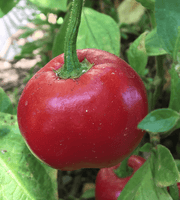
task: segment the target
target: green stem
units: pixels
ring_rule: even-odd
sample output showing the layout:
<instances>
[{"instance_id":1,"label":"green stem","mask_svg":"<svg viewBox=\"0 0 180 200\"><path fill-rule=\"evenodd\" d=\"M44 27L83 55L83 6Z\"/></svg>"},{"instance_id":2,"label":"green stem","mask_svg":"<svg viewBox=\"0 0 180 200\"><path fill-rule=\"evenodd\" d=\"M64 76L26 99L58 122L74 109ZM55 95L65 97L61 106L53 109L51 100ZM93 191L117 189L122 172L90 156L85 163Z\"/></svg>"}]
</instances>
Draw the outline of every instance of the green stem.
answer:
<instances>
[{"instance_id":1,"label":"green stem","mask_svg":"<svg viewBox=\"0 0 180 200\"><path fill-rule=\"evenodd\" d=\"M75 176L71 191L70 192L70 196L76 196L77 193L82 183L81 180L82 176L79 172L79 174Z\"/></svg>"},{"instance_id":2,"label":"green stem","mask_svg":"<svg viewBox=\"0 0 180 200\"><path fill-rule=\"evenodd\" d=\"M81 66L77 56L76 49L76 40L80 23L81 19L81 15L82 9L83 0L74 0L73 2L71 15L70 16L70 20L67 31L65 40L64 57L65 64L63 69L70 73L71 72L72 72L74 68L79 69Z\"/></svg>"},{"instance_id":3,"label":"green stem","mask_svg":"<svg viewBox=\"0 0 180 200\"><path fill-rule=\"evenodd\" d=\"M60 198L63 198L63 178L62 180L63 174L61 170L58 170L58 193Z\"/></svg>"},{"instance_id":4,"label":"green stem","mask_svg":"<svg viewBox=\"0 0 180 200\"><path fill-rule=\"evenodd\" d=\"M176 41L173 53L173 61L174 65L178 64L178 59L177 61L179 49L180 35L180 27L178 27L178 37Z\"/></svg>"},{"instance_id":5,"label":"green stem","mask_svg":"<svg viewBox=\"0 0 180 200\"><path fill-rule=\"evenodd\" d=\"M162 93L164 84L165 83L165 79L164 77L165 71L163 67L164 55L159 55L161 56L157 56L156 59L156 69L155 84L155 91L153 96L152 109L153 110L158 100Z\"/></svg>"},{"instance_id":6,"label":"green stem","mask_svg":"<svg viewBox=\"0 0 180 200\"><path fill-rule=\"evenodd\" d=\"M59 77L64 79L71 78L77 78L87 71L93 66L91 65L93 64L89 63L85 58L84 61L80 63L76 52L76 42L79 28L81 20L81 15L83 4L83 0L73 0L72 9L68 26L67 30L66 35L64 46L64 63L63 67L62 67L56 71L55 72Z\"/></svg>"},{"instance_id":7,"label":"green stem","mask_svg":"<svg viewBox=\"0 0 180 200\"><path fill-rule=\"evenodd\" d=\"M165 71L163 67L163 65L164 55L159 55L161 56L156 56L156 69L155 86L155 90L153 95L151 95L150 100L150 109L149 109L150 111L154 110L156 104L158 100L162 93L163 89L163 88L165 81L164 75ZM153 29L157 26L156 22L155 13L155 7L153 10L149 10L149 12L151 23L152 29Z\"/></svg>"},{"instance_id":8,"label":"green stem","mask_svg":"<svg viewBox=\"0 0 180 200\"><path fill-rule=\"evenodd\" d=\"M160 144L160 135L157 133L158 134L154 134L150 133L150 141L153 146L153 147L157 148L157 145Z\"/></svg>"},{"instance_id":9,"label":"green stem","mask_svg":"<svg viewBox=\"0 0 180 200\"><path fill-rule=\"evenodd\" d=\"M153 30L156 26L156 22L155 13L155 7L154 10L149 10L149 14L152 28Z\"/></svg>"},{"instance_id":10,"label":"green stem","mask_svg":"<svg viewBox=\"0 0 180 200\"><path fill-rule=\"evenodd\" d=\"M151 95L149 95L149 100L150 104L149 108L149 112L153 110L154 110L154 108L160 95L162 94L162 91L165 79L164 78L164 73L163 62L164 56L163 56L159 55L161 56L156 56L156 68L157 72L156 70L155 85L155 92L151 93ZM152 29L156 28L157 24L156 25L155 10L155 6L153 10L149 10L149 14L151 23Z\"/></svg>"},{"instance_id":11,"label":"green stem","mask_svg":"<svg viewBox=\"0 0 180 200\"><path fill-rule=\"evenodd\" d=\"M133 169L132 168L128 166L128 160L130 156L129 156L122 161L120 166L115 170L114 171L116 175L120 178L124 178L129 176L133 173Z\"/></svg>"}]
</instances>

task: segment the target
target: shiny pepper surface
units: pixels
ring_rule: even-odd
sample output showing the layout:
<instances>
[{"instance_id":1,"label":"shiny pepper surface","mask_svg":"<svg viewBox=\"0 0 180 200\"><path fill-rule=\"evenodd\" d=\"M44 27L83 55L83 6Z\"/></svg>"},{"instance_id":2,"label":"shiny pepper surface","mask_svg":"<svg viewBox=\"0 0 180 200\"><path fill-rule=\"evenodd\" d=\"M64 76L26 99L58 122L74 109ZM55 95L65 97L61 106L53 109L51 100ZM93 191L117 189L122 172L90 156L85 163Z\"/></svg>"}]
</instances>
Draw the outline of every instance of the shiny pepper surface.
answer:
<instances>
[{"instance_id":1,"label":"shiny pepper surface","mask_svg":"<svg viewBox=\"0 0 180 200\"><path fill-rule=\"evenodd\" d=\"M132 168L133 170L133 171L132 175L124 178L119 178L114 172L114 170L118 168L121 165L119 164L117 165L109 168L105 168L100 170L97 175L96 180L95 199L98 200L117 200L121 192L127 183L131 178L136 171L143 165L146 160L143 158L142 157L133 155L133 156L130 157L128 161L128 166Z\"/></svg>"},{"instance_id":2,"label":"shiny pepper surface","mask_svg":"<svg viewBox=\"0 0 180 200\"><path fill-rule=\"evenodd\" d=\"M21 96L19 101L17 114L20 131L32 153L43 162L54 168L64 170L76 170L82 168L101 168L113 166L120 162L132 152L138 145L144 135L144 131L136 129L138 124L147 114L148 110L146 91L143 82L137 73L124 61L118 57L110 53L101 50L93 49L77 50L78 59L81 63L85 58L93 65L91 69L76 79L60 79L54 71L63 66L64 62L64 53L53 59L35 74L27 84Z\"/></svg>"}]
</instances>

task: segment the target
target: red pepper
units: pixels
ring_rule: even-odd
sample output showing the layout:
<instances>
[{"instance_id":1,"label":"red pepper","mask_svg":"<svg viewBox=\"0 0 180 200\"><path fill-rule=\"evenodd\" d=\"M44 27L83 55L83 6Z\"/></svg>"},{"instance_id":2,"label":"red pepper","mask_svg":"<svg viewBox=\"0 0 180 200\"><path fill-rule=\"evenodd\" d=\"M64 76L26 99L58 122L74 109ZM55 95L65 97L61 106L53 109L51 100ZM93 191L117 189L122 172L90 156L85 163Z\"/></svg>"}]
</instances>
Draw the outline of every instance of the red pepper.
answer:
<instances>
[{"instance_id":1,"label":"red pepper","mask_svg":"<svg viewBox=\"0 0 180 200\"><path fill-rule=\"evenodd\" d=\"M132 168L133 170L133 171L132 175L124 178L120 178L115 174L114 170L118 168L119 167L121 163L118 164L118 165L108 168L100 169L100 170L97 175L96 181L95 198L97 200L117 200L121 192L127 183L136 171L143 165L146 160L143 158L139 156L132 155L129 159L128 162L128 166Z\"/></svg>"},{"instance_id":2,"label":"red pepper","mask_svg":"<svg viewBox=\"0 0 180 200\"><path fill-rule=\"evenodd\" d=\"M74 79L62 79L57 76L54 70L61 68L64 63L64 53L53 59L35 74L27 84L20 98L17 113L20 131L32 153L43 162L54 168L64 170L76 170L82 168L101 168L113 166L120 162L132 152L138 145L145 133L137 128L138 123L147 115L148 109L146 91L143 82L137 73L124 61L118 57L110 53L101 50L93 49L76 50L80 63L86 58L90 63L94 64L92 68L78 78Z\"/></svg>"}]
</instances>

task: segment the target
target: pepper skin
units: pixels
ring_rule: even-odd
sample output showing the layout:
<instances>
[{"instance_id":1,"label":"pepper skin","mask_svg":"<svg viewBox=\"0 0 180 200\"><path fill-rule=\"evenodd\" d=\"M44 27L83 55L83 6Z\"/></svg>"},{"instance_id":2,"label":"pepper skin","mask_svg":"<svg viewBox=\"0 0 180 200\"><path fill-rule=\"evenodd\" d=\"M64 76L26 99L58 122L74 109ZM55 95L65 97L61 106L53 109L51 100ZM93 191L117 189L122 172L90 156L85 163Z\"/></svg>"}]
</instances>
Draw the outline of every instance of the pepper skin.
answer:
<instances>
[{"instance_id":1,"label":"pepper skin","mask_svg":"<svg viewBox=\"0 0 180 200\"><path fill-rule=\"evenodd\" d=\"M97 175L96 179L95 198L97 200L117 200L121 192L127 183L136 171L143 165L146 160L143 158L142 157L133 155L133 156L130 157L128 161L128 166L134 169L132 175L124 178L119 178L114 172L114 170L118 168L120 166L120 162L118 165L108 168L100 169L100 170Z\"/></svg>"},{"instance_id":2,"label":"pepper skin","mask_svg":"<svg viewBox=\"0 0 180 200\"><path fill-rule=\"evenodd\" d=\"M19 127L20 131L32 153L43 162L52 167L57 169L70 171L82 168L103 168L113 166L120 162L132 152L139 144L144 134L142 130L137 129L137 124L148 114L148 106L146 92L143 82L137 73L124 61L118 57L110 53L101 50L93 49L77 50L78 59L81 63L85 57L90 63L94 64L91 69L76 79L60 79L54 71L60 68L64 63L64 54L59 55L48 63L33 76L27 84L20 98L17 113Z\"/></svg>"}]
</instances>

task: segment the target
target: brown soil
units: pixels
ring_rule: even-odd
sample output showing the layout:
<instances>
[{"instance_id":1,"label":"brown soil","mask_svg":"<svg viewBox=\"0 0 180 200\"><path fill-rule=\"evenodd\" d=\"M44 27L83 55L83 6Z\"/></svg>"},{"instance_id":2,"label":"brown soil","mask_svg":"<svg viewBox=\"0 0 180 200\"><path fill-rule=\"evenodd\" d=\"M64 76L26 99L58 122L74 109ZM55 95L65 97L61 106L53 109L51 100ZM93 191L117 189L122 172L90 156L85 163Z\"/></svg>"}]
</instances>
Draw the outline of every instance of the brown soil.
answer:
<instances>
[{"instance_id":1,"label":"brown soil","mask_svg":"<svg viewBox=\"0 0 180 200\"><path fill-rule=\"evenodd\" d=\"M16 88L18 89L17 99L18 98L16 101L20 98L19 97L23 90L26 84L24 81L24 80L29 73L29 70L35 65L35 67L33 71L34 74L36 72L40 69L38 68L40 67L36 66L36 63L40 61L40 56L39 58L38 56L33 59L22 59L18 61L12 60L13 61L8 61L1 59L0 60L0 87L2 87L3 88L5 92L13 92L15 87ZM11 96L10 93L7 93L13 103L14 100L11 98L14 98L12 94Z\"/></svg>"}]
</instances>

